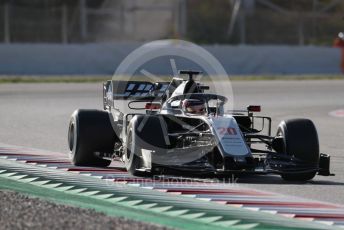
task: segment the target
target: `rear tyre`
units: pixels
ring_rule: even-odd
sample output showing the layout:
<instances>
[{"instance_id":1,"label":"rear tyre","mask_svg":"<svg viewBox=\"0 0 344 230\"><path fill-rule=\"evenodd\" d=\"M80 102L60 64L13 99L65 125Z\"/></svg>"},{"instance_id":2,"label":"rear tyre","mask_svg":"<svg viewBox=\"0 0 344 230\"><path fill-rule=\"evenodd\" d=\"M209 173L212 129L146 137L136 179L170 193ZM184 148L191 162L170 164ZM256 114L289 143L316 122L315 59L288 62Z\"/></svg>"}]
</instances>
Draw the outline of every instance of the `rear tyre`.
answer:
<instances>
[{"instance_id":1,"label":"rear tyre","mask_svg":"<svg viewBox=\"0 0 344 230\"><path fill-rule=\"evenodd\" d=\"M164 136L162 130L161 125L162 127L161 121L158 116L148 116L150 115L143 116L135 116L131 121L128 127L126 144L124 150L124 160L127 171L131 174L135 176L151 176L153 173L153 163L151 163L151 172L146 172L139 169L144 167L145 163L142 156L142 149L155 150L158 148L165 148Z\"/></svg>"},{"instance_id":2,"label":"rear tyre","mask_svg":"<svg viewBox=\"0 0 344 230\"><path fill-rule=\"evenodd\" d=\"M127 143L124 152L124 158L125 166L128 172L131 174L135 176L143 176L147 175L143 172L138 170L141 168L141 159L138 155L141 151L136 142L136 136L132 126L129 126L127 136Z\"/></svg>"},{"instance_id":3,"label":"rear tyre","mask_svg":"<svg viewBox=\"0 0 344 230\"><path fill-rule=\"evenodd\" d=\"M111 160L102 159L98 157L93 153L97 152L108 153L113 153L114 147L117 137L112 127L108 112L96 110L81 110L81 109L74 112L71 117L68 133L68 141L70 152L70 157L73 164L77 166L82 166L105 167L111 164Z\"/></svg>"},{"instance_id":4,"label":"rear tyre","mask_svg":"<svg viewBox=\"0 0 344 230\"><path fill-rule=\"evenodd\" d=\"M312 121L308 119L290 119L292 120L282 121L279 125L276 136L282 137L284 139L281 143L281 149L284 153L295 157L307 163L317 165L319 161L319 145L317 132L315 127ZM308 173L284 174L280 175L284 180L289 181L307 181L313 179L317 172L310 172Z\"/></svg>"}]
</instances>

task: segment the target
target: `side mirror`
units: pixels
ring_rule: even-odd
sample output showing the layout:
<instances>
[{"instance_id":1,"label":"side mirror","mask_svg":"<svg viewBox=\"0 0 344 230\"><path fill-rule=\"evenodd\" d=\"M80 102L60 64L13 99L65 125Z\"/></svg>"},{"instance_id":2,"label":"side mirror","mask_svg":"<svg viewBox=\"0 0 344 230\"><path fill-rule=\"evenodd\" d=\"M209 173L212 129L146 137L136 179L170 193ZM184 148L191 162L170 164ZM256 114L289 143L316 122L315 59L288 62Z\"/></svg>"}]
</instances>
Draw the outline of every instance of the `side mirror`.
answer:
<instances>
[{"instance_id":1,"label":"side mirror","mask_svg":"<svg viewBox=\"0 0 344 230\"><path fill-rule=\"evenodd\" d=\"M248 112L261 112L261 106L259 105L249 105L247 108Z\"/></svg>"},{"instance_id":2,"label":"side mirror","mask_svg":"<svg viewBox=\"0 0 344 230\"><path fill-rule=\"evenodd\" d=\"M161 104L159 103L146 103L145 108L147 110L157 110L161 109Z\"/></svg>"}]
</instances>

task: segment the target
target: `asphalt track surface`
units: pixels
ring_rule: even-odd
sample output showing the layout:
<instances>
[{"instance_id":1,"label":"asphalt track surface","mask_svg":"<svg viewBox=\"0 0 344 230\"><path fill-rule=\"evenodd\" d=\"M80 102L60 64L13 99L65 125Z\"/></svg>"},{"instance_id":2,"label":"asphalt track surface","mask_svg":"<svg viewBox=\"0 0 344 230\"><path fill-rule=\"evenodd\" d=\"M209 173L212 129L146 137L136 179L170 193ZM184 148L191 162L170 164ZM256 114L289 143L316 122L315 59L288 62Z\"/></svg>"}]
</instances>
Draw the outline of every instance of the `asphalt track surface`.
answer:
<instances>
[{"instance_id":1,"label":"asphalt track surface","mask_svg":"<svg viewBox=\"0 0 344 230\"><path fill-rule=\"evenodd\" d=\"M232 83L234 94L234 108L244 108L250 104L261 104L263 110L261 115L273 116L273 133L279 122L284 119L305 117L313 120L318 129L321 151L332 155L331 167L336 176L332 177L316 176L314 180L305 184L289 183L282 181L279 176L271 175L243 177L236 182L241 186L295 196L330 202L344 205L344 170L342 166L344 162L344 130L344 118L337 118L328 115L330 111L344 108L344 80L334 80L330 81L322 80L316 81L309 80L305 81L237 81ZM42 84L0 84L0 142L14 145L18 145L67 153L67 131L70 114L76 109L81 108L102 109L102 83L78 84L67 83L51 84Z\"/></svg>"}]
</instances>

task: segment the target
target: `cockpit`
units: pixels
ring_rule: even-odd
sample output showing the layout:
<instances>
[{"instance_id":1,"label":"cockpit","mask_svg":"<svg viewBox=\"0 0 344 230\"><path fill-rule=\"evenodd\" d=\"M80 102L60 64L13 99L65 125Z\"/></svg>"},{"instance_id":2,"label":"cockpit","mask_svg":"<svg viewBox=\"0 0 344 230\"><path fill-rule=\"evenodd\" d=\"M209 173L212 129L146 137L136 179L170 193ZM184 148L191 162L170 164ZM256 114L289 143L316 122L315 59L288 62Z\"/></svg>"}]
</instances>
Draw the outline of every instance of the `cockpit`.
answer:
<instances>
[{"instance_id":1,"label":"cockpit","mask_svg":"<svg viewBox=\"0 0 344 230\"><path fill-rule=\"evenodd\" d=\"M226 97L214 94L196 93L189 94L184 94L175 96L168 99L162 106L161 113L170 114L181 114L193 116L211 115L218 116L222 116L224 113L224 105L228 100Z\"/></svg>"}]
</instances>

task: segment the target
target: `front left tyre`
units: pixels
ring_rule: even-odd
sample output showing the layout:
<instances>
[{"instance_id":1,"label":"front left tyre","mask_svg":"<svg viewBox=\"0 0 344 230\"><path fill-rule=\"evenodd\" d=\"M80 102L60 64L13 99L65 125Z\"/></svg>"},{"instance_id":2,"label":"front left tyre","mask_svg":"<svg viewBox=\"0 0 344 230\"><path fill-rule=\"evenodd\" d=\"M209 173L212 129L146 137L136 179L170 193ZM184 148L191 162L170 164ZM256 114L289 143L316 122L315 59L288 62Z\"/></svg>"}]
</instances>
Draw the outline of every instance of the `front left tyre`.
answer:
<instances>
[{"instance_id":1,"label":"front left tyre","mask_svg":"<svg viewBox=\"0 0 344 230\"><path fill-rule=\"evenodd\" d=\"M105 111L78 109L72 114L69 125L68 134L68 143L70 151L70 157L73 164L77 166L105 167L111 164L111 160L103 159L96 156L95 152L106 153L112 154L114 149L114 144L117 137L111 125L109 113Z\"/></svg>"},{"instance_id":2,"label":"front left tyre","mask_svg":"<svg viewBox=\"0 0 344 230\"><path fill-rule=\"evenodd\" d=\"M127 129L127 137L125 146L124 151L124 160L127 171L131 174L135 176L152 176L153 167L153 162L150 162L150 173L146 171L141 170L146 163L143 158L142 154L142 150L145 149L155 152L152 156L161 150L167 148L165 141L164 133L162 127L165 125L163 119L159 118L159 116L149 115L136 115L130 122Z\"/></svg>"},{"instance_id":3,"label":"front left tyre","mask_svg":"<svg viewBox=\"0 0 344 230\"><path fill-rule=\"evenodd\" d=\"M307 164L312 165L316 168L318 167L319 159L319 144L317 131L315 126L311 120L307 119L292 119L281 122L278 128L276 136L282 138L281 146L280 148L283 153L296 158ZM281 176L284 180L289 181L297 181L304 182L313 179L316 174L316 170L311 172L287 174L282 174Z\"/></svg>"}]
</instances>

